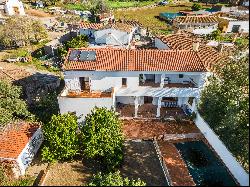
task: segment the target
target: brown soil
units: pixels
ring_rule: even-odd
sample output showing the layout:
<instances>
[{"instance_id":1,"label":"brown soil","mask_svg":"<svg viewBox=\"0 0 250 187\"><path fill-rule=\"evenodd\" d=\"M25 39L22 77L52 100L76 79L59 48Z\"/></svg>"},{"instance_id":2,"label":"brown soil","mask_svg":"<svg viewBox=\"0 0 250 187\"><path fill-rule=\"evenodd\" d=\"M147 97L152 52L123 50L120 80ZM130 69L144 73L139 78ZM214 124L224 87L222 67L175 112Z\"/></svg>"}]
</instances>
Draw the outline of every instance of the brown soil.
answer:
<instances>
[{"instance_id":1,"label":"brown soil","mask_svg":"<svg viewBox=\"0 0 250 187\"><path fill-rule=\"evenodd\" d=\"M128 177L130 179L135 179L139 178L145 182L147 186L167 186L167 182L161 167L160 162L158 158L152 141L143 141L139 142L133 141L129 140L131 141L126 141L125 145L125 149L124 162L122 167L120 170L121 172L124 177Z\"/></svg>"},{"instance_id":2,"label":"brown soil","mask_svg":"<svg viewBox=\"0 0 250 187\"><path fill-rule=\"evenodd\" d=\"M29 16L42 17L51 17L52 15L48 13L44 12L40 10L32 9L31 8L26 10L25 9L26 14L31 15Z\"/></svg>"},{"instance_id":3,"label":"brown soil","mask_svg":"<svg viewBox=\"0 0 250 187\"><path fill-rule=\"evenodd\" d=\"M165 134L177 134L196 133L200 133L199 129L197 128L193 122L185 121L179 124L176 122L163 122L159 120L140 120L133 119L129 120L123 120L123 125L122 127L124 136L129 139L150 139Z\"/></svg>"},{"instance_id":4,"label":"brown soil","mask_svg":"<svg viewBox=\"0 0 250 187\"><path fill-rule=\"evenodd\" d=\"M184 161L176 148L173 143L163 141L159 141L158 144L164 160L170 176L172 183L173 186L195 186L195 184L192 178Z\"/></svg>"}]
</instances>

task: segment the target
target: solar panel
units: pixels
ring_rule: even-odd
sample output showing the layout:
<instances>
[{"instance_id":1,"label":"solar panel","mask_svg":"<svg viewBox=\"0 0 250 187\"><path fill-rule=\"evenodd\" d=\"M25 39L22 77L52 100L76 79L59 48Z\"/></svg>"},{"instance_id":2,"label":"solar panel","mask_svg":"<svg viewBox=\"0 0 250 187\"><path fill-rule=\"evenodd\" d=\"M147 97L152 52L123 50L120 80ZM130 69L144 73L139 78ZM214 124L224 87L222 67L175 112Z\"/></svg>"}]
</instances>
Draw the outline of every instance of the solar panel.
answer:
<instances>
[{"instance_id":1,"label":"solar panel","mask_svg":"<svg viewBox=\"0 0 250 187\"><path fill-rule=\"evenodd\" d=\"M80 51L76 50L72 50L69 56L69 60L72 61L78 61L79 55L80 55Z\"/></svg>"},{"instance_id":2,"label":"solar panel","mask_svg":"<svg viewBox=\"0 0 250 187\"><path fill-rule=\"evenodd\" d=\"M95 61L96 59L96 52L94 51L89 51L88 60L91 61Z\"/></svg>"},{"instance_id":3,"label":"solar panel","mask_svg":"<svg viewBox=\"0 0 250 187\"><path fill-rule=\"evenodd\" d=\"M79 60L82 61L87 61L88 56L89 52L87 51L81 51L80 57Z\"/></svg>"},{"instance_id":4,"label":"solar panel","mask_svg":"<svg viewBox=\"0 0 250 187\"><path fill-rule=\"evenodd\" d=\"M94 51L81 51L81 53L79 59L81 61L95 61L96 59L96 52Z\"/></svg>"}]
</instances>

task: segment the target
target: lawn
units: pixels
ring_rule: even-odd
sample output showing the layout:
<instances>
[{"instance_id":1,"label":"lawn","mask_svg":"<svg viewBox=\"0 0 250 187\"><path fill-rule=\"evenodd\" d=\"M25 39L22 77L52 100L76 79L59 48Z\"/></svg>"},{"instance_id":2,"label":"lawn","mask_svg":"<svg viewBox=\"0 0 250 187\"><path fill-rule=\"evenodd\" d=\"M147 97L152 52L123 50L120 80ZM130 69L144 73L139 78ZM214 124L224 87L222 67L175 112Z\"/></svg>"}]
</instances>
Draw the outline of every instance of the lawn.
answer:
<instances>
[{"instance_id":1,"label":"lawn","mask_svg":"<svg viewBox=\"0 0 250 187\"><path fill-rule=\"evenodd\" d=\"M167 25L165 21L161 21L158 17L161 12L178 12L182 10L191 10L191 7L193 3L186 3L182 5L175 5L171 4L166 6L158 6L150 8L146 8L127 10L118 10L114 11L115 18L118 19L122 19L124 18L130 20L135 20L141 23L144 27L148 27L152 34L165 34L169 32L167 31L172 29ZM211 6L212 5L208 5L202 4L203 8L210 8Z\"/></svg>"},{"instance_id":2,"label":"lawn","mask_svg":"<svg viewBox=\"0 0 250 187\"><path fill-rule=\"evenodd\" d=\"M159 0L155 0L147 1L138 2L137 0L132 0L134 1L127 1L123 2L117 1L108 1L108 4L111 9L125 8L134 7L139 7L151 5L156 4L154 3L159 2Z\"/></svg>"}]
</instances>

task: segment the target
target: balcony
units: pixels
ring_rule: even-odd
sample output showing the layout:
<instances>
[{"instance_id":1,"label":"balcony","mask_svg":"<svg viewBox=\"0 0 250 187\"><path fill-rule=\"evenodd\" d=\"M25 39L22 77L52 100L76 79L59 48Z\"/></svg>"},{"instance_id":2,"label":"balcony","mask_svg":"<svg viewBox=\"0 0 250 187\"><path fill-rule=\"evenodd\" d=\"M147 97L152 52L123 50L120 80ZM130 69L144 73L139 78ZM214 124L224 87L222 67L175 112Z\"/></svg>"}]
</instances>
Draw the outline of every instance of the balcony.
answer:
<instances>
[{"instance_id":1,"label":"balcony","mask_svg":"<svg viewBox=\"0 0 250 187\"><path fill-rule=\"evenodd\" d=\"M145 80L145 82L140 81L139 84L139 86L145 86L156 87L160 87L160 83L155 83L154 81L150 80Z\"/></svg>"},{"instance_id":2,"label":"balcony","mask_svg":"<svg viewBox=\"0 0 250 187\"><path fill-rule=\"evenodd\" d=\"M112 97L112 92L107 92L95 91L91 91L91 92L88 90L84 90L79 92L75 91L68 91L67 97L74 98L107 98Z\"/></svg>"},{"instance_id":3,"label":"balcony","mask_svg":"<svg viewBox=\"0 0 250 187\"><path fill-rule=\"evenodd\" d=\"M172 83L164 84L164 86L162 87L167 88L195 88L196 87L195 84L191 83L192 82L188 82L186 83Z\"/></svg>"}]
</instances>

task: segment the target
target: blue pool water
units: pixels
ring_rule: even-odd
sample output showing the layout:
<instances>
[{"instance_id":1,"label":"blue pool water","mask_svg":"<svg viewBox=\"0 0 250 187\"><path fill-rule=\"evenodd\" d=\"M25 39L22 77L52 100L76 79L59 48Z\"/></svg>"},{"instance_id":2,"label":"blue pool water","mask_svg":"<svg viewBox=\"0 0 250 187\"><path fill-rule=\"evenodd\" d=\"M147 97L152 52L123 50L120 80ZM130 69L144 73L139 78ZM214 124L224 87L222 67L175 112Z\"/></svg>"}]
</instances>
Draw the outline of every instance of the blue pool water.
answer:
<instances>
[{"instance_id":1,"label":"blue pool water","mask_svg":"<svg viewBox=\"0 0 250 187\"><path fill-rule=\"evenodd\" d=\"M165 13L160 13L160 17L164 19L170 20L173 19L178 16L183 16L183 14L181 13L175 13L163 12Z\"/></svg>"},{"instance_id":2,"label":"blue pool water","mask_svg":"<svg viewBox=\"0 0 250 187\"><path fill-rule=\"evenodd\" d=\"M237 184L234 179L229 173L229 172L226 168L222 163L208 147L204 142L200 141L194 141L192 142L176 143L175 145L187 165L189 171L192 176L194 181L196 185L207 186L215 185L224 186L236 186Z\"/></svg>"}]
</instances>

